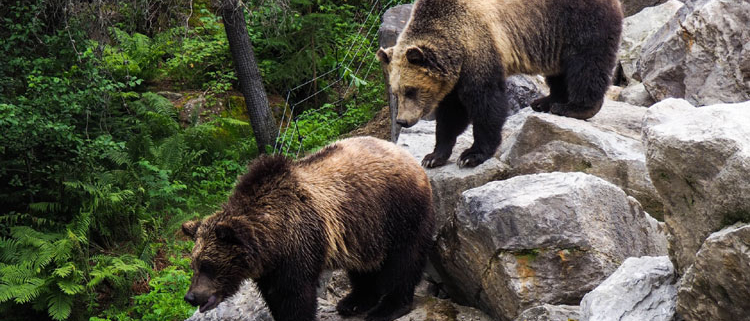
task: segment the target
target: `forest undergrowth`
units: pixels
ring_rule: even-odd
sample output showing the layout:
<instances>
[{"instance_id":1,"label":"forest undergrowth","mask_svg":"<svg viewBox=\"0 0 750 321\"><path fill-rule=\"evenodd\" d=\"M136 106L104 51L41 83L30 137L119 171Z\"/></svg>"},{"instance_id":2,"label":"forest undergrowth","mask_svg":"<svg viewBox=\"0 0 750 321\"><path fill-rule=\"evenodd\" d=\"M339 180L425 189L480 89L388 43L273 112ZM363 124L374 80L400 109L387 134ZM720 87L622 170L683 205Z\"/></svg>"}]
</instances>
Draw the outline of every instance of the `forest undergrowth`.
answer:
<instances>
[{"instance_id":1,"label":"forest undergrowth","mask_svg":"<svg viewBox=\"0 0 750 321\"><path fill-rule=\"evenodd\" d=\"M167 0L86 1L12 0L0 7L0 201L0 314L3 320L184 320L196 310L182 301L191 277L189 253L193 244L178 232L181 222L213 213L225 201L237 177L258 153L241 95L236 94L237 83L223 25L208 1ZM296 157L315 150L366 122L386 104L381 72L374 56L377 45L375 32L384 8L394 4L368 0L300 0L280 1L260 0L246 2L246 19L267 94L278 99L272 107L282 131L275 150ZM179 119L182 106L156 93L162 91L197 93L207 101L204 110L221 109L219 115L196 110L187 121ZM355 52L355 43L365 49Z\"/></svg>"}]
</instances>

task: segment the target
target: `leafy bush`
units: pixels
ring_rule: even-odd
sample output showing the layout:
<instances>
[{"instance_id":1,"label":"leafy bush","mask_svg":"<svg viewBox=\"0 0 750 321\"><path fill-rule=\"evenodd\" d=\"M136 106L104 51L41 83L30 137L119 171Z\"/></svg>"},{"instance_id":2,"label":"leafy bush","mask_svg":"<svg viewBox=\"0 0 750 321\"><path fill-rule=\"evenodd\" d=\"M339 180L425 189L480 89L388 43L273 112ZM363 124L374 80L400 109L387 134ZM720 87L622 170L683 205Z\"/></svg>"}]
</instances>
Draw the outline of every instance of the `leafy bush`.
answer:
<instances>
[{"instance_id":1,"label":"leafy bush","mask_svg":"<svg viewBox=\"0 0 750 321\"><path fill-rule=\"evenodd\" d=\"M204 95L217 97L231 90L236 83L224 32L219 18L206 7L206 1L197 1L187 27L183 21L164 23L176 16L163 15L165 8L176 7L182 0L137 0L117 6L108 2L61 2L44 0L12 1L0 7L0 56L7 57L7 63L0 64L0 271L0 313L4 319L107 320L181 320L194 311L181 300L190 278L188 253L192 242L174 240L182 221L213 212L227 198L238 175L245 171L247 163L258 154L248 122L219 116L199 124L181 125L174 105L166 99L148 91L150 85L171 85L203 91ZM360 20L370 9L364 1L291 1L287 4L268 2L249 3L248 25L268 90L279 94L331 69L332 74L300 87L300 98L320 90L317 103L306 104L282 142L291 156L318 148L370 119L383 104L383 84L358 68L375 65L373 36L357 32ZM342 58L355 40L365 48Z\"/></svg>"}]
</instances>

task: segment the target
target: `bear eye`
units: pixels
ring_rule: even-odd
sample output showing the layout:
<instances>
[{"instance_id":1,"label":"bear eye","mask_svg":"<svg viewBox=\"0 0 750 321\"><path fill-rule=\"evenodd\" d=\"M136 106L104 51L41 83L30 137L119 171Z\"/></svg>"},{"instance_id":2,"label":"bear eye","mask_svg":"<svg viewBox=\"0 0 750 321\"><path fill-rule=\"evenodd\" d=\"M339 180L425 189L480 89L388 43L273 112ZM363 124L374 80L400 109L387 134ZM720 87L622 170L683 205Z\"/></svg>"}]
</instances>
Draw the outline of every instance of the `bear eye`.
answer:
<instances>
[{"instance_id":1,"label":"bear eye","mask_svg":"<svg viewBox=\"0 0 750 321\"><path fill-rule=\"evenodd\" d=\"M203 273L207 274L212 275L214 274L216 270L214 265L211 263L207 262L203 261L205 262L201 262L200 268L200 272Z\"/></svg>"},{"instance_id":2,"label":"bear eye","mask_svg":"<svg viewBox=\"0 0 750 321\"><path fill-rule=\"evenodd\" d=\"M411 99L415 99L417 95L417 89L414 87L407 87L405 90L405 97Z\"/></svg>"}]
</instances>

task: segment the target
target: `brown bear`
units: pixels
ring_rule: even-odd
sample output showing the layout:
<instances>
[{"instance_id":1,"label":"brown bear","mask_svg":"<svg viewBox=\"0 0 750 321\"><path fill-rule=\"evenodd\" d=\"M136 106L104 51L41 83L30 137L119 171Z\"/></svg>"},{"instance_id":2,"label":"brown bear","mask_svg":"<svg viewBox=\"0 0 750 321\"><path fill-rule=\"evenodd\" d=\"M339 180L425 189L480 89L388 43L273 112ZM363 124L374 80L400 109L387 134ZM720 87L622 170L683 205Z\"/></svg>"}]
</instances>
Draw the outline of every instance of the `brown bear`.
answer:
<instances>
[{"instance_id":1,"label":"brown bear","mask_svg":"<svg viewBox=\"0 0 750 321\"><path fill-rule=\"evenodd\" d=\"M231 196L221 210L202 220L186 222L182 226L183 232L195 239L191 266L194 272L191 285L184 299L204 312L214 308L223 300L235 293L244 279L253 278L276 321L308 321L316 319L316 290L320 273L328 269L345 269L351 282L352 291L338 303L337 310L343 317L366 313L366 320L392 320L408 312L411 308L415 285L420 281L432 239L434 224L431 187L424 170L412 156L392 143L369 137L341 140L297 162L283 156L262 156L250 164L248 173L240 177Z\"/></svg>"},{"instance_id":2,"label":"brown bear","mask_svg":"<svg viewBox=\"0 0 750 321\"><path fill-rule=\"evenodd\" d=\"M458 166L472 167L482 163L494 154L501 141L501 130L508 112L505 77L519 73L545 75L551 94L531 103L533 110L582 119L593 117L600 109L615 65L622 25L622 10L618 0L417 0L404 30L398 37L396 45L387 49L380 49L377 54L384 67L393 92L398 101L397 123L404 127L411 127L423 116L434 111L437 124L435 150L423 158L422 165L428 167L442 166L447 162L458 135L464 131L469 123L473 123L474 144L460 155Z\"/></svg>"}]
</instances>

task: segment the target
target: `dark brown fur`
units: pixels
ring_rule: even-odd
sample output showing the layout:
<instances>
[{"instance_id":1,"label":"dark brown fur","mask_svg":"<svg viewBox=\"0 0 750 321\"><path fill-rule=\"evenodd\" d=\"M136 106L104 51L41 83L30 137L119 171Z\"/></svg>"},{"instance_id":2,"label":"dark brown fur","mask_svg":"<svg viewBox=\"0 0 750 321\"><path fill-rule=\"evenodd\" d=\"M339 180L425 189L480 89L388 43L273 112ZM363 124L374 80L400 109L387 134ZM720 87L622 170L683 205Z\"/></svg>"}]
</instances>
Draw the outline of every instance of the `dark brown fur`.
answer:
<instances>
[{"instance_id":1,"label":"dark brown fur","mask_svg":"<svg viewBox=\"0 0 750 321\"><path fill-rule=\"evenodd\" d=\"M196 244L192 254L195 275L187 299L207 310L236 291L241 281L247 278L254 278L276 321L315 320L317 278L322 270L343 268L349 272L354 291L339 303L338 310L343 316L368 312L367 320L391 320L407 312L411 303L414 287L419 280L431 240L433 221L431 190L425 173L409 154L392 144L372 138L351 138L323 149L318 153L296 162L280 156L258 158L240 179L224 208L201 222L188 222L182 226L186 234L195 236Z\"/></svg>"},{"instance_id":2,"label":"dark brown fur","mask_svg":"<svg viewBox=\"0 0 750 321\"><path fill-rule=\"evenodd\" d=\"M474 145L461 154L460 165L476 166L492 156L500 142L500 132L508 111L505 78L510 75L520 73L545 75L551 92L549 96L531 103L534 110L582 119L593 117L600 110L614 67L622 24L622 13L618 0L418 0L415 4L410 20L394 47L379 50L378 57L387 67L391 87L398 100L398 122L407 127L417 122L419 118L434 111L437 119L437 142L434 152L425 157L423 165L429 167L442 166L451 154L456 138L470 123L474 123Z\"/></svg>"}]
</instances>

